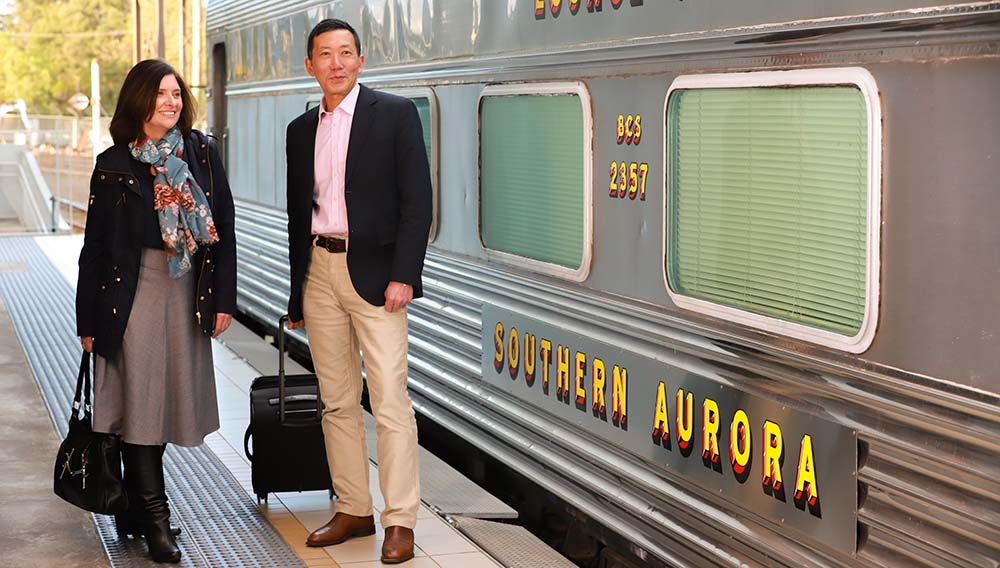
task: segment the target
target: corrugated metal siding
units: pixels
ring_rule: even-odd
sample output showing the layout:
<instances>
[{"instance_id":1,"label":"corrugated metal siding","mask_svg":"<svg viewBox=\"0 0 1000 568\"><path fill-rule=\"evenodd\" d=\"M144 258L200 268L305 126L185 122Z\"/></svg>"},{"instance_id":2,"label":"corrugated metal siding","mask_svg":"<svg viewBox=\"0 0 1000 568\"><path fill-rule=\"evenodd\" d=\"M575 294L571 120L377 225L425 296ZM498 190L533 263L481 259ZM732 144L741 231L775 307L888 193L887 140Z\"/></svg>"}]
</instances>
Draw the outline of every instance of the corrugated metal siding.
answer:
<instances>
[{"instance_id":1,"label":"corrugated metal siding","mask_svg":"<svg viewBox=\"0 0 1000 568\"><path fill-rule=\"evenodd\" d=\"M565 499L674 565L721 566L1000 567L1000 395L875 363L830 351L815 351L716 321L672 316L662 306L564 284L431 249L425 273L426 297L411 307L411 389L420 409L527 475L549 485ZM837 553L806 543L723 499L614 447L600 447L555 417L530 411L524 402L489 387L480 376L482 304L502 305L537 319L557 314L586 336L643 353L674 351L726 370L739 389L827 415L857 431L865 453L859 471L860 550L855 556ZM900 182L907 173L931 171L932 165L909 168L895 151L908 142L900 138L933 130L904 123L922 106L905 100L916 91L970 76L969 67L953 75L954 61L974 59L995 72L998 2L978 2L913 11L905 27L863 14L837 21L837 29L824 31L819 23L781 24L796 33L830 34L828 44L750 29L713 41L627 42L613 50L606 45L531 54L517 60L467 58L436 62L431 75L411 74L429 68L423 63L374 77L380 81L492 81L518 68L517 80L633 73L631 87L647 76L711 69L749 69L904 61L909 63L882 70L891 78L879 86L889 91L886 178L890 202L884 220L898 231L901 216L930 215L927 206L906 208L914 188ZM249 91L237 111L245 131L230 140L243 148L231 153L238 194L258 204L241 203L237 215L240 309L266 322L276 322L288 299L285 218L279 210L283 204L281 141L284 125L306 95L272 97L273 105L261 105ZM214 33L290 15L309 5L309 19L336 5L316 2L212 2L208 11ZM443 243L461 243L473 230L453 232L459 212L474 219L475 175L454 169L460 151L450 147L442 157L444 210L452 213L443 226ZM446 141L470 143L465 116L450 115L442 105ZM886 243L883 253L896 261L917 246L911 240L905 249ZM888 326L883 312L880 333L896 329L893 341L924 336ZM960 345L941 344L942 359L959 359ZM996 355L967 349L979 367ZM935 104L953 102L951 96L925 97ZM979 384L997 385L996 369ZM455 244L474 256L476 245ZM276 126L257 128L260 120L275 121ZM271 81L264 86L280 90L285 83ZM896 352L912 354L904 340ZM943 362L961 370L959 361ZM986 80L986 93L997 83Z\"/></svg>"},{"instance_id":2,"label":"corrugated metal siding","mask_svg":"<svg viewBox=\"0 0 1000 568\"><path fill-rule=\"evenodd\" d=\"M425 273L426 298L411 306L411 366L427 388L446 394L446 410L461 414L459 409L478 408L482 414L511 425L549 453L561 446L563 458L590 454L591 462L578 462L581 471L595 466L606 475L623 480L621 491L650 503L645 515L617 503L635 527L611 527L625 535L653 530L663 539L692 546L690 539L655 521L662 513L706 542L695 556L702 565L726 564L733 551L746 561L794 566L995 567L1000 554L1000 400L994 395L956 390L918 378L875 368L863 373L780 352L765 352L718 336L707 341L690 324L672 320L626 300L611 302L575 289L527 279L430 252ZM480 380L481 303L517 306L527 315L543 318L553 305L577 323L577 331L620 345L653 345L698 357L706 363L739 370L745 381L740 387L764 396L776 396L805 410L815 404L855 428L871 451L858 473L865 490L858 517L869 536L856 557L834 554L782 536L776 527L755 523L752 515L663 471L633 459L636 477L630 477L616 460L592 462L602 452L593 447L584 452L564 436L553 436L545 424L559 420L510 409L523 405L494 390ZM287 301L287 244L284 220L280 212L242 204L238 210L237 233L240 258L240 307L265 321L276 321ZM672 491L694 500L678 508ZM526 458L542 471L557 465ZM700 518L723 519L723 527Z\"/></svg>"}]
</instances>

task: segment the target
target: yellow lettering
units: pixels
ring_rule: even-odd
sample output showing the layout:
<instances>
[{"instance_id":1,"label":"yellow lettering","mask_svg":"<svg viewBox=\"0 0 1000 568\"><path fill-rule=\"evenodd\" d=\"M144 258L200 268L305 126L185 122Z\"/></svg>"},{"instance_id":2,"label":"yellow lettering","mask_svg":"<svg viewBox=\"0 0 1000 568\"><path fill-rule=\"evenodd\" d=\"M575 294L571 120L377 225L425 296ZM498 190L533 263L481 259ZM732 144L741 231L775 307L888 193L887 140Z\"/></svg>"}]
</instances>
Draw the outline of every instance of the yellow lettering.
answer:
<instances>
[{"instance_id":1,"label":"yellow lettering","mask_svg":"<svg viewBox=\"0 0 1000 568\"><path fill-rule=\"evenodd\" d=\"M501 374L504 362L504 327L502 323L498 322L495 327L494 339L495 349L494 365L496 372Z\"/></svg>"},{"instance_id":2,"label":"yellow lettering","mask_svg":"<svg viewBox=\"0 0 1000 568\"><path fill-rule=\"evenodd\" d=\"M782 487L781 463L783 456L783 440L781 430L779 425L768 420L763 424L763 451L762 484L768 492L780 492Z\"/></svg>"},{"instance_id":3,"label":"yellow lettering","mask_svg":"<svg viewBox=\"0 0 1000 568\"><path fill-rule=\"evenodd\" d=\"M683 389L678 389L676 396L676 421L677 431L676 436L679 448L683 451L691 452L691 443L693 432L693 402L694 398L692 393L687 393L686 397Z\"/></svg>"},{"instance_id":4,"label":"yellow lettering","mask_svg":"<svg viewBox=\"0 0 1000 568\"><path fill-rule=\"evenodd\" d=\"M519 336L516 327L511 327L508 342L508 370L512 379L516 379L519 370L520 360L520 349Z\"/></svg>"},{"instance_id":5,"label":"yellow lettering","mask_svg":"<svg viewBox=\"0 0 1000 568\"><path fill-rule=\"evenodd\" d=\"M526 333L524 335L524 348L523 353L525 376L525 380L528 387L532 386L535 380L536 358L536 336Z\"/></svg>"},{"instance_id":6,"label":"yellow lettering","mask_svg":"<svg viewBox=\"0 0 1000 568\"><path fill-rule=\"evenodd\" d=\"M587 355L582 352L577 352L574 372L575 392L575 403L578 409L586 411L586 391L584 385L584 379L586 375L587 359Z\"/></svg>"},{"instance_id":7,"label":"yellow lettering","mask_svg":"<svg viewBox=\"0 0 1000 568\"><path fill-rule=\"evenodd\" d=\"M744 476L741 482L746 480L745 476L751 456L751 438L749 435L750 428L748 416L742 409L738 409L735 413L731 424L730 435L730 459L733 470L738 480L742 476Z\"/></svg>"},{"instance_id":8,"label":"yellow lettering","mask_svg":"<svg viewBox=\"0 0 1000 568\"><path fill-rule=\"evenodd\" d=\"M639 168L639 175L641 179L641 183L639 193L639 197L640 201L645 201L646 186L646 182L648 171L648 164L642 163Z\"/></svg>"},{"instance_id":9,"label":"yellow lettering","mask_svg":"<svg viewBox=\"0 0 1000 568\"><path fill-rule=\"evenodd\" d=\"M556 363L557 369L557 399L568 403L569 399L570 385L569 363L570 349L558 344L557 351L557 359Z\"/></svg>"},{"instance_id":10,"label":"yellow lettering","mask_svg":"<svg viewBox=\"0 0 1000 568\"><path fill-rule=\"evenodd\" d=\"M540 343L540 351L542 363L542 385L544 394L548 394L549 392L552 345L550 340L543 338Z\"/></svg>"},{"instance_id":11,"label":"yellow lettering","mask_svg":"<svg viewBox=\"0 0 1000 568\"><path fill-rule=\"evenodd\" d=\"M719 411L717 402L709 398L705 398L703 405L703 412L702 431L703 429L702 444L703 450L702 455L703 459L713 464L719 463L718 433L720 426Z\"/></svg>"},{"instance_id":12,"label":"yellow lettering","mask_svg":"<svg viewBox=\"0 0 1000 568\"><path fill-rule=\"evenodd\" d=\"M544 19L545 15L545 0L535 0L535 15L536 19Z\"/></svg>"},{"instance_id":13,"label":"yellow lettering","mask_svg":"<svg viewBox=\"0 0 1000 568\"><path fill-rule=\"evenodd\" d=\"M796 484L794 500L807 503L811 507L815 507L819 500L819 494L814 463L814 457L811 438L810 434L805 434L801 442L799 460L797 469Z\"/></svg>"},{"instance_id":14,"label":"yellow lettering","mask_svg":"<svg viewBox=\"0 0 1000 568\"><path fill-rule=\"evenodd\" d=\"M612 423L623 430L627 430L627 389L628 373L626 368L615 365L613 368L613 404Z\"/></svg>"},{"instance_id":15,"label":"yellow lettering","mask_svg":"<svg viewBox=\"0 0 1000 568\"><path fill-rule=\"evenodd\" d=\"M604 362L599 358L593 358L592 373L592 388L593 396L592 411L594 416L606 420L606 396L605 392L606 376L606 371Z\"/></svg>"},{"instance_id":16,"label":"yellow lettering","mask_svg":"<svg viewBox=\"0 0 1000 568\"><path fill-rule=\"evenodd\" d=\"M669 447L669 421L665 388L665 383L662 381L658 383L652 432L652 437L655 444Z\"/></svg>"}]
</instances>

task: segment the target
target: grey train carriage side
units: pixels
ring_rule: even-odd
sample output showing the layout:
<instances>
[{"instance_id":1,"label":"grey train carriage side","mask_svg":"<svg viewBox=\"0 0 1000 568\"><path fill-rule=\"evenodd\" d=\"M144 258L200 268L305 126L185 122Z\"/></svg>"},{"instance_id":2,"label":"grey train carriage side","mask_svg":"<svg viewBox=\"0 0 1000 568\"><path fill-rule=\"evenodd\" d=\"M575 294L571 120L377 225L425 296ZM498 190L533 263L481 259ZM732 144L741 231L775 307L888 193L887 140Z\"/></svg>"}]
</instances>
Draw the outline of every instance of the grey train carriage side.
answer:
<instances>
[{"instance_id":1,"label":"grey train carriage side","mask_svg":"<svg viewBox=\"0 0 1000 568\"><path fill-rule=\"evenodd\" d=\"M302 62L308 29L322 17L342 17L359 28L366 60L361 82L411 97L421 113L435 187L435 224L425 270L427 297L411 306L410 388L417 412L534 481L590 519L592 536L625 542L632 564L678 566L997 567L1000 550L1000 3L893 0L703 2L654 0L409 0L314 2L209 0L207 16L211 64L209 126L221 140L238 205L239 310L267 323L285 310L287 283L283 154L285 125L320 97Z\"/></svg>"}]
</instances>

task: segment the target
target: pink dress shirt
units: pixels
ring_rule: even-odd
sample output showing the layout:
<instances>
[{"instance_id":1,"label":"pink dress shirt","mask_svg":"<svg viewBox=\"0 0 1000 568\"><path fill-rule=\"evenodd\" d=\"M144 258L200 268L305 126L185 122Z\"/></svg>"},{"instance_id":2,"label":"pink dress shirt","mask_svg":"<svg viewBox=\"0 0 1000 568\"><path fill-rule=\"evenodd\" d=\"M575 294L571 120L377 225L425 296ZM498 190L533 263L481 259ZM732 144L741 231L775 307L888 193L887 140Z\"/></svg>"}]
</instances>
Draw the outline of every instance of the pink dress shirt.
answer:
<instances>
[{"instance_id":1,"label":"pink dress shirt","mask_svg":"<svg viewBox=\"0 0 1000 568\"><path fill-rule=\"evenodd\" d=\"M345 193L345 183L346 161L351 129L360 87L356 84L350 92L332 112L325 109L325 100L321 102L315 142L314 205L312 216L312 234L346 238L349 232Z\"/></svg>"}]
</instances>

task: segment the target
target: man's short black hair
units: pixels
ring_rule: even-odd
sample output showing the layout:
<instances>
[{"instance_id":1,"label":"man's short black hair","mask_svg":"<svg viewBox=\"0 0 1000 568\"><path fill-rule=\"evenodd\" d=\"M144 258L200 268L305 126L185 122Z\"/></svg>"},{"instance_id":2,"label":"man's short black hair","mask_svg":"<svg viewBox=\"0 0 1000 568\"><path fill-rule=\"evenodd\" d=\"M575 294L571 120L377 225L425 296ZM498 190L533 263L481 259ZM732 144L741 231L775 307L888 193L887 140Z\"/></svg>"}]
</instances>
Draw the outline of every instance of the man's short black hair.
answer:
<instances>
[{"instance_id":1,"label":"man's short black hair","mask_svg":"<svg viewBox=\"0 0 1000 568\"><path fill-rule=\"evenodd\" d=\"M307 46L307 57L311 59L314 40L318 36L326 32L342 29L350 31L353 36L355 42L358 55L361 55L361 43L359 35L353 27L345 21L338 19L324 19L314 26L309 35Z\"/></svg>"}]
</instances>

